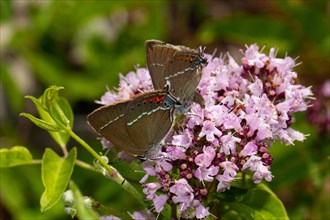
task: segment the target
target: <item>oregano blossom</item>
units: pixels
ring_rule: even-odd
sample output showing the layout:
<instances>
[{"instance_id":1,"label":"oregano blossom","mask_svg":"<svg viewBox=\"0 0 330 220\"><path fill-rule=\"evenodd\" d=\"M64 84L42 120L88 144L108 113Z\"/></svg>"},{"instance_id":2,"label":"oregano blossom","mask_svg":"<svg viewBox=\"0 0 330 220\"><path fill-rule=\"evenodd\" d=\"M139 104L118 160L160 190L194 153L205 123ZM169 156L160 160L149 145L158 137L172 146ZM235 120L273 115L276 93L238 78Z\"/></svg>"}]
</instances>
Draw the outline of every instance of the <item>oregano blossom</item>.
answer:
<instances>
[{"instance_id":1,"label":"oregano blossom","mask_svg":"<svg viewBox=\"0 0 330 220\"><path fill-rule=\"evenodd\" d=\"M166 203L177 206L178 214L185 218L204 218L212 214L209 210L210 203L207 199L212 193L221 193L229 189L234 181L238 181L238 175L244 173L251 174L255 184L259 184L262 180L271 181L273 176L270 170L273 159L268 150L276 140L288 144L292 144L296 141L301 141L305 140L305 135L291 127L294 122L293 113L307 110L309 106L308 100L312 98L311 88L296 83L298 74L294 70L296 63L291 57L277 58L275 49L271 48L268 55L262 52L256 44L254 44L241 51L243 55L241 62L237 62L231 55L216 57L206 54L208 65L204 67L201 81L197 89L205 100L205 107L193 103L190 108L177 123L166 138L166 143L159 154L159 159L143 162L142 167L146 173L140 182L143 186L146 199L153 202L155 212L160 213L164 208ZM98 102L105 105L152 89L152 83L147 69L137 67L136 71L120 77L120 82L116 92L108 90ZM137 213L131 217L140 216L142 212ZM212 183L217 187L211 188Z\"/></svg>"}]
</instances>

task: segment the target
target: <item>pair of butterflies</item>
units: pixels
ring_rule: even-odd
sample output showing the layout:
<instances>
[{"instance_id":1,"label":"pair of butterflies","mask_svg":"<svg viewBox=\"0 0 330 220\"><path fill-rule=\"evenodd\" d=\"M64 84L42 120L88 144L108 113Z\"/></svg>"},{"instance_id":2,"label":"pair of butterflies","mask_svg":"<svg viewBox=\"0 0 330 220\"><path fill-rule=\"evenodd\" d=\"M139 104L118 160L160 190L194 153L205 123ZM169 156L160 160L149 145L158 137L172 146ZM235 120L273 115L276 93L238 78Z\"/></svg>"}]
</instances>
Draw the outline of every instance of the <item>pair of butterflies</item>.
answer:
<instances>
[{"instance_id":1,"label":"pair of butterflies","mask_svg":"<svg viewBox=\"0 0 330 220\"><path fill-rule=\"evenodd\" d=\"M172 126L175 116L175 111L184 111L189 107L192 102L203 103L203 98L196 90L201 78L202 69L207 63L206 57L204 58L202 49L195 50L184 46L178 46L169 44L155 40L146 41L147 64L155 90L137 95L126 100L116 102L107 106L100 107L87 116L88 121L95 131L119 148L130 154L147 158L151 158L159 152L161 147L160 144L165 137Z\"/></svg>"}]
</instances>

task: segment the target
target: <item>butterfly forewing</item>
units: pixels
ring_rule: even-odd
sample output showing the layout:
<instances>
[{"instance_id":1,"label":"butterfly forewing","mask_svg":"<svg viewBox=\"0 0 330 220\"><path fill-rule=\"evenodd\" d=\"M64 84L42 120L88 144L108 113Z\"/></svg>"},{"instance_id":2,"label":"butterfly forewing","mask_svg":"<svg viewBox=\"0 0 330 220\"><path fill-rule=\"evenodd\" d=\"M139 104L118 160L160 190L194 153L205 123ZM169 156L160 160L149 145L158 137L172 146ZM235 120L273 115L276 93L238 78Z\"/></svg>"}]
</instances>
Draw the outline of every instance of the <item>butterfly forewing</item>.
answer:
<instances>
[{"instance_id":1,"label":"butterfly forewing","mask_svg":"<svg viewBox=\"0 0 330 220\"><path fill-rule=\"evenodd\" d=\"M171 85L170 90L174 96L178 96L179 100L184 102L188 99L192 99L193 95L195 92L201 78L201 70L199 66L194 63L199 59L198 55L186 50L181 50L177 51L173 57L167 62L171 65L165 65L164 72L166 73L165 80L169 80Z\"/></svg>"},{"instance_id":2,"label":"butterfly forewing","mask_svg":"<svg viewBox=\"0 0 330 220\"><path fill-rule=\"evenodd\" d=\"M196 50L183 46L177 46L153 40L146 41L147 53L147 63L152 80L155 89L162 89L168 80L170 83L170 92L180 100L184 105L187 100L197 100L193 98L197 87L201 78L201 69L206 64L206 60L203 56L201 51Z\"/></svg>"},{"instance_id":3,"label":"butterfly forewing","mask_svg":"<svg viewBox=\"0 0 330 220\"><path fill-rule=\"evenodd\" d=\"M154 40L150 40L146 42L146 50L147 64L152 80L155 89L162 89L166 83L165 79L166 75L165 76L164 68L169 59L171 59L176 51L173 47L173 46L160 41Z\"/></svg>"}]
</instances>

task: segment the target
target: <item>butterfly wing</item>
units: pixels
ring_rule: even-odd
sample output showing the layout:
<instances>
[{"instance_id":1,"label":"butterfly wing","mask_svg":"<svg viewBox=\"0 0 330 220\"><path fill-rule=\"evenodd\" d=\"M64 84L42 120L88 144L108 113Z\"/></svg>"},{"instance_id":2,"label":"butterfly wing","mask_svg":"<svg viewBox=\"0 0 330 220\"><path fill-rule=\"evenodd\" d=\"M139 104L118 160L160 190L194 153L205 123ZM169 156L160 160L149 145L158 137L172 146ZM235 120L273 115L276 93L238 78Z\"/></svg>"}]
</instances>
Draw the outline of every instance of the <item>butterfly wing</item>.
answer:
<instances>
[{"instance_id":1,"label":"butterfly wing","mask_svg":"<svg viewBox=\"0 0 330 220\"><path fill-rule=\"evenodd\" d=\"M130 103L125 114L127 130L135 145L140 147L139 148L144 155L150 151L158 151L159 143L163 140L173 124L174 103L177 102L174 98L168 102L171 98L167 92L161 91L154 91L143 94Z\"/></svg>"},{"instance_id":2,"label":"butterfly wing","mask_svg":"<svg viewBox=\"0 0 330 220\"><path fill-rule=\"evenodd\" d=\"M180 101L184 103L188 100L192 100L197 87L201 79L202 73L202 64L207 61L199 54L197 50L193 50L189 48L181 46L176 46L177 50L165 66L164 69L165 77L165 81L170 80L170 90L173 95L177 97Z\"/></svg>"},{"instance_id":3,"label":"butterfly wing","mask_svg":"<svg viewBox=\"0 0 330 220\"><path fill-rule=\"evenodd\" d=\"M135 150L139 148L137 148L131 139L131 138L127 132L124 114L131 100L125 100L127 101L122 101L111 104L110 105L101 107L97 109L90 114L89 114L87 118L89 123L94 129L98 133L119 148L129 153L134 154L140 152Z\"/></svg>"},{"instance_id":4,"label":"butterfly wing","mask_svg":"<svg viewBox=\"0 0 330 220\"><path fill-rule=\"evenodd\" d=\"M167 81L170 81L170 92L180 100L184 104L189 100L193 100L194 94L201 78L202 68L207 62L203 55L201 50L196 50L183 46L177 46L153 40L151 40L146 42L147 52L147 62L152 81L155 89L159 89L163 88Z\"/></svg>"},{"instance_id":5,"label":"butterfly wing","mask_svg":"<svg viewBox=\"0 0 330 220\"><path fill-rule=\"evenodd\" d=\"M150 75L153 83L154 89L161 89L166 85L164 68L168 61L174 54L176 50L174 49L172 45L160 41L154 40L150 40L146 41L146 52L147 64Z\"/></svg>"}]
</instances>

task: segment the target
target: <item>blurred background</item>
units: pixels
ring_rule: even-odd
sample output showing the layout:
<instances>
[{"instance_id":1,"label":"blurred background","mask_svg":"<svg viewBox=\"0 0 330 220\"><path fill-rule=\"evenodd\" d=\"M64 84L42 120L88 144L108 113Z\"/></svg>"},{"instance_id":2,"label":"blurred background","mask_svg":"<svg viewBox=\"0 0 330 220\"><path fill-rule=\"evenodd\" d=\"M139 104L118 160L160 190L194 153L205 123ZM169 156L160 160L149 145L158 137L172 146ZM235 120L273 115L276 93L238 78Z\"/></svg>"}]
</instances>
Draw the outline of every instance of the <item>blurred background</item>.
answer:
<instances>
[{"instance_id":1,"label":"blurred background","mask_svg":"<svg viewBox=\"0 0 330 220\"><path fill-rule=\"evenodd\" d=\"M26 95L40 96L44 90L51 85L58 85L66 87L60 94L69 100L75 114L74 131L99 151L103 151L100 144L86 122L86 115L98 106L94 103L106 90L106 86L112 88L118 84L120 73L125 74L134 70L137 65L145 67L146 63L144 42L148 39L157 39L173 44L180 44L195 48L201 45L206 46L206 53L215 53L216 57L228 51L239 61L241 56L239 49L253 43L265 48L266 53L272 47L279 48L278 56L282 57L287 54L303 64L295 68L299 75L299 83L308 86L312 86L318 101L308 113L295 115L296 121L294 128L310 135L305 142L288 147L276 142L271 151L274 159L272 171L275 178L268 184L283 202L291 219L329 219L329 197L330 193L329 176L330 121L324 117L326 105L329 111L330 99L320 92L319 86L330 78L329 61L329 21L330 3L326 0L275 0L163 1L96 1L0 0L0 68L1 80L0 89L1 121L0 140L1 148L9 148L15 145L22 145L29 148L36 160L41 158L45 147L51 147L60 153L60 149L45 131L41 130L26 119L18 116L22 112L37 113L31 101L22 98ZM40 174L40 166L32 165L0 170L1 195L0 200L0 219L71 219L63 213L62 203L42 215L39 210L39 200L43 190ZM83 194L92 196L97 200L121 211L133 211L141 208L117 185L99 175L76 167L72 178L80 188ZM116 164L127 178L138 180L143 174L136 176L134 172L127 174L128 165ZM78 158L92 164L94 160L88 153L78 146ZM70 147L77 145L75 142L68 142Z\"/></svg>"}]
</instances>

